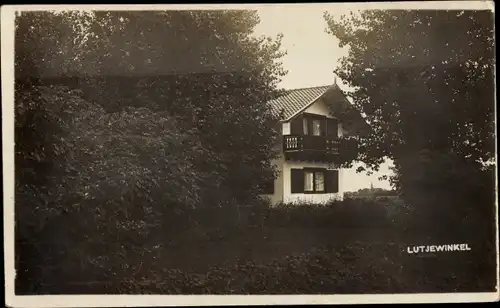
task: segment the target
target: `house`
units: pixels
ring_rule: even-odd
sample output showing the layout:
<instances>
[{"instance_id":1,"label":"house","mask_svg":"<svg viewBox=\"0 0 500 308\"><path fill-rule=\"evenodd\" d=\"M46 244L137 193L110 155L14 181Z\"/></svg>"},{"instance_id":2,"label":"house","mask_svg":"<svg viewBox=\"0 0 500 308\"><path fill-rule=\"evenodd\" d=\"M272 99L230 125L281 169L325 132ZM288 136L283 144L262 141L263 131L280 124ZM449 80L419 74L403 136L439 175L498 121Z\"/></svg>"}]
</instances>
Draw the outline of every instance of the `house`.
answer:
<instances>
[{"instance_id":1,"label":"house","mask_svg":"<svg viewBox=\"0 0 500 308\"><path fill-rule=\"evenodd\" d=\"M270 199L273 204L283 202L287 203L304 202L325 203L333 199L343 199L344 193L348 188L349 184L342 180L344 172L354 172L340 167L341 162L349 160L356 155L356 143L352 142L353 137L367 132L368 126L360 114L356 111L338 86L332 85L288 90L278 98L269 102L274 112L281 114L281 131L282 135L279 158L273 162L278 170L278 175L274 182L269 184L264 196Z\"/></svg>"},{"instance_id":2,"label":"house","mask_svg":"<svg viewBox=\"0 0 500 308\"><path fill-rule=\"evenodd\" d=\"M276 114L282 115L280 126L282 137L279 146L280 156L273 162L278 170L278 177L271 183L266 183L263 196L270 199L272 203L304 201L308 202L321 203L334 199L342 199L345 191L350 191L348 182L343 179L347 172L355 172L350 168L341 168L340 163L349 159L356 152L355 145L347 138L360 135L366 131L367 125L359 113L354 109L338 86L331 85L289 90L274 100L268 102ZM132 100L137 83L146 80L161 84L168 83L175 84L172 80L179 81L185 77L181 74L155 76L101 76L89 78L58 76L50 76L43 78L46 84L61 84L80 89L86 94L86 99L94 101L112 110L120 104L111 105L106 96L101 95L100 86L122 92L120 97L127 97L124 92L130 91ZM193 79L193 74L189 74L184 79L189 80ZM209 75L197 74L198 78L210 77ZM170 87L167 91L175 91L175 87ZM227 75L221 74L218 78L222 78ZM234 78L229 73L228 78Z\"/></svg>"}]
</instances>

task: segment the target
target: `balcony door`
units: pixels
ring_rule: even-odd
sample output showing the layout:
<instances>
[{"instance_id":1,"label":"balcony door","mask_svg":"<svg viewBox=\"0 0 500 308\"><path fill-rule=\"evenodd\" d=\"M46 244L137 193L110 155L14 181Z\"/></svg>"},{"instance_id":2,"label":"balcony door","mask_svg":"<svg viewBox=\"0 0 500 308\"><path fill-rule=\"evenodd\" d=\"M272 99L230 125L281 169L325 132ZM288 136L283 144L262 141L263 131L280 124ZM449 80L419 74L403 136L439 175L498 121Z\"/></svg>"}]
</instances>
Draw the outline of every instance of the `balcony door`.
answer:
<instances>
[{"instance_id":1,"label":"balcony door","mask_svg":"<svg viewBox=\"0 0 500 308\"><path fill-rule=\"evenodd\" d=\"M293 119L291 125L291 135L317 136L326 136L326 118L325 116L310 114L303 114Z\"/></svg>"},{"instance_id":2,"label":"balcony door","mask_svg":"<svg viewBox=\"0 0 500 308\"><path fill-rule=\"evenodd\" d=\"M292 120L291 125L291 135L316 136L327 136L338 137L338 121L335 119L327 118L326 116L311 114L304 113Z\"/></svg>"}]
</instances>

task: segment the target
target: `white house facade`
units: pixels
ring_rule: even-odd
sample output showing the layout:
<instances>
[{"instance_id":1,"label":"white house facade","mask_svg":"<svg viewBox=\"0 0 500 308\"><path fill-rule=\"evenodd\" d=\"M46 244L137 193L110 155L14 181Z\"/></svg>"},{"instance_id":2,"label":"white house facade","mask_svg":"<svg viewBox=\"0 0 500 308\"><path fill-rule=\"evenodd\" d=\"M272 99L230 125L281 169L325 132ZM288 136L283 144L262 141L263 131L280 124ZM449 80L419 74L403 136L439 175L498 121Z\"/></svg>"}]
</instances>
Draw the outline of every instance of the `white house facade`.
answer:
<instances>
[{"instance_id":1,"label":"white house facade","mask_svg":"<svg viewBox=\"0 0 500 308\"><path fill-rule=\"evenodd\" d=\"M339 166L340 158L344 151L350 151L349 147L344 146L344 142L347 137L357 133L361 117L351 115L356 113L337 85L288 90L285 94L274 100L269 102L274 111L283 115L283 119L281 123L282 139L279 158L274 162L279 174L264 196L269 199L273 204L310 202L315 203L325 203L335 199L342 200L348 185L343 179L343 175L347 170ZM344 121L348 120L349 124ZM346 114L350 114L349 118Z\"/></svg>"}]
</instances>

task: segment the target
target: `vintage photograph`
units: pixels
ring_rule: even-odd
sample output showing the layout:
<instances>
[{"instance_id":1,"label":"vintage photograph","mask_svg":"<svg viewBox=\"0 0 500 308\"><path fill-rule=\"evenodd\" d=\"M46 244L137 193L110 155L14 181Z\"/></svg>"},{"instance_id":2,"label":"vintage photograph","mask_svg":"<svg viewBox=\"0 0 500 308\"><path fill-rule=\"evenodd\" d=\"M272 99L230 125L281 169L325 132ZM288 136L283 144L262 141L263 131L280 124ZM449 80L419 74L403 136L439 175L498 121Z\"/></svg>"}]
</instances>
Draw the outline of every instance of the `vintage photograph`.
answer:
<instances>
[{"instance_id":1,"label":"vintage photograph","mask_svg":"<svg viewBox=\"0 0 500 308\"><path fill-rule=\"evenodd\" d=\"M11 239L4 247L12 258L6 282L16 297L31 295L348 295L458 293L498 293L495 47L493 2L479 1L476 9L456 7L447 9L389 8L343 4L235 6L201 7L116 8L97 7L2 8L2 94L2 102L5 222L10 221Z\"/></svg>"}]
</instances>

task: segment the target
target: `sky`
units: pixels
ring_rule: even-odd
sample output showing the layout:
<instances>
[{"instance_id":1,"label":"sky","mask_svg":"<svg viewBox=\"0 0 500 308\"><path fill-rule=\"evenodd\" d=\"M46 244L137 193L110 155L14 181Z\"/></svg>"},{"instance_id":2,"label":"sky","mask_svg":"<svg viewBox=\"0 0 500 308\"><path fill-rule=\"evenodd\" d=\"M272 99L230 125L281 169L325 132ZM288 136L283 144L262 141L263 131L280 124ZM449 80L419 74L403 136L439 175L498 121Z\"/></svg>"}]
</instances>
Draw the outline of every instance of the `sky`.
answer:
<instances>
[{"instance_id":1,"label":"sky","mask_svg":"<svg viewBox=\"0 0 500 308\"><path fill-rule=\"evenodd\" d=\"M256 28L255 34L276 37L280 32L284 35L282 48L289 53L284 57L283 64L288 73L283 79L281 86L284 88L296 88L332 84L334 81L333 71L337 65L338 61L342 56L347 55L347 50L338 48L338 40L325 32L326 27L326 23L323 17L324 8L318 7L295 7L274 7L264 8L257 10L262 21ZM342 12L329 12L339 17Z\"/></svg>"},{"instance_id":2,"label":"sky","mask_svg":"<svg viewBox=\"0 0 500 308\"><path fill-rule=\"evenodd\" d=\"M339 59L347 55L348 49L339 47L337 38L325 32L326 22L322 16L326 8L315 6L306 7L302 6L291 7L272 7L262 8L258 10L261 21L255 30L255 35L263 35L276 37L279 33L283 33L282 48L288 52L283 61L284 70L288 70L288 74L284 76L280 86L286 89L309 87L333 84L335 79L333 71L339 64ZM381 165L380 171L368 176L364 173L355 173L355 168L364 164L356 164L354 168L344 173L344 179L347 183L348 191L354 191L364 188L368 188L372 185L376 188L390 189L389 181L381 181L377 179L382 175L388 175L392 174L389 168L391 161ZM329 10L330 14L337 18L350 11L338 9L334 11ZM337 77L337 84L344 90L350 89Z\"/></svg>"}]
</instances>

